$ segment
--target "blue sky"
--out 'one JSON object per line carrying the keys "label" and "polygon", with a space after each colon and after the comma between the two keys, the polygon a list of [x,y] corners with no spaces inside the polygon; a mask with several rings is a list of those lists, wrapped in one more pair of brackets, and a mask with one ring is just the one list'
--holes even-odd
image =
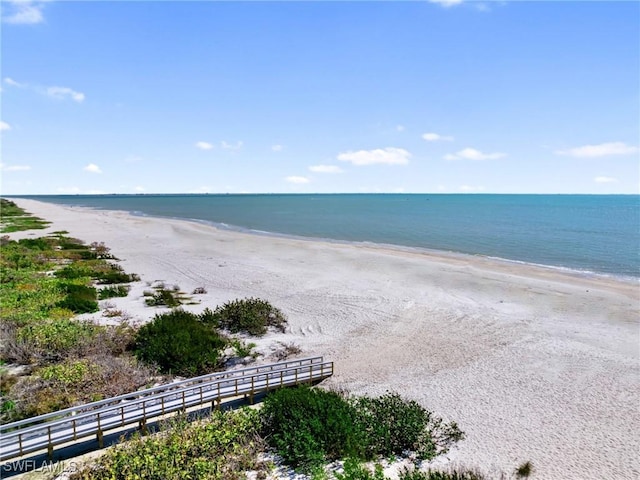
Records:
{"label": "blue sky", "polygon": [[639,193],[640,183],[640,4],[636,2],[473,2],[469,1],[357,2],[140,2],[3,1],[2,5],[1,116],[2,192],[6,194],[241,192]]}

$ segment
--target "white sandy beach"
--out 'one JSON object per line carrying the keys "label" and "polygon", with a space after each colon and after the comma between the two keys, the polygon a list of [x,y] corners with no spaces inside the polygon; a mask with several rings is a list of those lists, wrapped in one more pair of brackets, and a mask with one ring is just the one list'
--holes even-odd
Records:
{"label": "white sandy beach", "polygon": [[160,280],[189,292],[203,286],[209,293],[195,297],[202,303],[188,308],[197,311],[246,296],[265,298],[285,312],[290,325],[286,334],[270,334],[259,345],[265,353],[275,341],[298,343],[305,355],[320,354],[335,362],[335,376],[325,384],[358,393],[378,394],[390,389],[416,401],[448,420],[455,420],[468,436],[436,464],[470,465],[488,472],[512,472],[522,461],[532,461],[537,479],[640,479],[640,285],[611,279],[578,277],[560,271],[470,256],[442,255],[406,250],[242,234],[191,222],[131,216],[127,213],[91,210],[17,199],[16,204],[54,223],[47,230],[13,234],[12,238],[41,235],[54,230],[65,230],[86,242],[101,241],[111,248],[127,272],[140,274],[142,280],[127,298],[110,300],[142,322],[158,311],[143,304],[142,293],[148,282]]}

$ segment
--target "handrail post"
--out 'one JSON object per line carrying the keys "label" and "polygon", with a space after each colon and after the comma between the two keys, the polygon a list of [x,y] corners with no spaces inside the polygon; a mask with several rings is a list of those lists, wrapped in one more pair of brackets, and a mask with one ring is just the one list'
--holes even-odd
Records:
{"label": "handrail post", "polygon": [[53,448],[51,436],[51,428],[49,425],[47,429],[48,433],[48,442],[47,451],[48,459],[51,460],[53,459]]}

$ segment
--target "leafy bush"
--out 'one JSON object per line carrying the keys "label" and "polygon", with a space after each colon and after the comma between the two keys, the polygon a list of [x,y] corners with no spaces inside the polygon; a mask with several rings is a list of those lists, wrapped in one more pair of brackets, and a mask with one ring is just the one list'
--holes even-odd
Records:
{"label": "leafy bush", "polygon": [[291,389],[279,389],[266,398],[262,411],[263,433],[268,442],[288,464],[306,471],[329,460],[334,460],[346,457],[362,458],[364,453],[362,446],[365,442],[362,431],[358,429],[356,421],[357,413],[353,405],[338,393],[304,387]]}
{"label": "leafy bush", "polygon": [[59,307],[68,309],[76,313],[90,313],[98,311],[97,292],[95,288],[93,287],[71,283],[63,283],[62,288],[66,296],[62,301],[58,302],[57,306]]}
{"label": "leafy bush", "polygon": [[122,285],[118,285],[116,286],[111,286],[103,288],[98,291],[98,298],[101,300],[117,297],[126,297],[130,291],[130,287]]}
{"label": "leafy bush", "polygon": [[241,472],[249,470],[264,470],[264,466],[257,459],[258,455],[263,449],[263,443],[258,435],[259,421],[257,411],[249,409],[222,413],[214,411],[211,417],[197,424],[189,424],[182,418],[170,422],[162,435],[148,437],[136,436],[133,440],[109,450],[105,455],[98,459],[96,464],[71,475],[70,480],[94,479],[99,480],[157,479],[170,480],[197,479],[228,480],[244,478]]}
{"label": "leafy bush", "polygon": [[336,480],[386,480],[382,466],[378,464],[375,465],[373,473],[368,468],[364,466],[356,459],[350,458],[345,461],[343,467],[343,473],[336,472],[335,475]]}
{"label": "leafy bush", "polygon": [[181,297],[174,291],[161,288],[156,293],[148,292],[149,294],[145,300],[146,305],[151,306],[159,306],[176,307],[182,304]]}
{"label": "leafy bush", "polygon": [[13,404],[14,408],[3,420],[14,421],[81,404],[132,392],[148,384],[153,375],[152,370],[140,365],[131,357],[115,357],[110,355],[100,354],[86,357],[79,360],[66,360],[60,363],[46,366],[36,371],[36,375],[21,378],[11,389],[6,398]]}
{"label": "leafy bush", "polygon": [[214,370],[220,366],[221,350],[226,346],[226,340],[211,327],[200,322],[195,314],[178,309],[167,313],[156,315],[151,322],[141,327],[137,334],[135,342],[135,353],[138,358],[148,363],[158,365],[162,372],[191,376]]}
{"label": "leafy bush", "polygon": [[355,460],[370,460],[381,456],[388,457],[413,452],[419,459],[428,459],[447,450],[449,445],[463,436],[455,423],[443,425],[441,421],[415,402],[402,399],[398,394],[390,393],[378,398],[365,397],[348,399],[337,393],[306,387],[299,388],[278,390],[267,397],[263,410],[263,432],[270,445],[291,465],[308,471],[324,461],[349,457]]}
{"label": "leafy bush", "polygon": [[408,450],[416,453],[419,459],[429,459],[441,452],[442,448],[438,445],[431,429],[440,426],[440,419],[431,419],[431,413],[416,402],[403,399],[396,393],[388,393],[378,398],[362,397],[356,400],[360,426],[366,433],[367,443],[367,455],[370,459],[377,455],[388,457],[399,455]]}
{"label": "leafy bush", "polygon": [[7,344],[2,353],[10,360],[16,360],[22,363],[49,361],[54,361],[66,357],[72,352],[76,352],[86,343],[98,334],[100,327],[90,323],[82,322],[67,318],[61,318],[27,325],[13,329],[7,327],[4,331]]}
{"label": "leafy bush", "polygon": [[268,327],[273,327],[283,332],[285,331],[286,320],[284,314],[265,300],[250,298],[237,300],[226,303],[222,306],[217,307],[214,313],[215,323],[219,328],[222,328],[234,333],[242,332],[258,336],[264,335],[267,331]]}

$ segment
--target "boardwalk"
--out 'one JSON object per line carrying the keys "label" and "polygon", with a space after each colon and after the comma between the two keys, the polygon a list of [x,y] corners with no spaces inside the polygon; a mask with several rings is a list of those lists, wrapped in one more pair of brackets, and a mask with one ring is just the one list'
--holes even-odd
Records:
{"label": "boardwalk", "polygon": [[83,440],[95,436],[102,447],[104,433],[110,430],[137,424],[143,430],[149,421],[176,412],[185,411],[191,407],[210,404],[212,408],[218,407],[223,399],[241,396],[246,396],[252,401],[255,395],[277,388],[305,383],[314,383],[333,375],[333,362],[324,362],[322,356],[295,360],[243,369],[210,374],[123,395],[0,426],[0,458],[2,462],[34,452],[46,450],[51,458],[56,445]]}

